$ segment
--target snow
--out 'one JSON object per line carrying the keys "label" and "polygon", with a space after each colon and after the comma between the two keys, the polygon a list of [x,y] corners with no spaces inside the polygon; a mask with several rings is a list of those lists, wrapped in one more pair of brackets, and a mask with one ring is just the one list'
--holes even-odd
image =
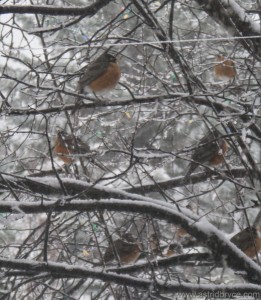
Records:
{"label": "snow", "polygon": [[[135,212],[144,212],[149,211],[152,215],[156,215],[160,218],[168,220],[179,225],[181,221],[183,226],[191,235],[201,236],[205,237],[202,242],[206,241],[214,235],[225,245],[229,246],[237,257],[241,257],[245,262],[261,276],[261,271],[258,265],[243,253],[232,243],[227,239],[225,235],[214,226],[208,222],[206,218],[197,216],[188,209],[181,209],[182,212],[177,211],[174,205],[168,203],[137,195],[132,195],[132,199],[128,200],[118,199],[112,197],[106,200],[90,200],[86,201],[82,200],[71,200],[67,206],[71,209],[75,207],[88,210],[89,206],[92,210],[94,206],[104,209],[106,207],[122,211],[127,210]],[[5,201],[3,205],[14,207],[15,211],[19,210],[19,204],[23,204],[24,207],[44,207],[46,206],[55,208],[57,204],[57,201],[40,201],[32,203],[27,203],[9,202]],[[122,193],[130,196],[131,194],[124,192]],[[104,188],[107,191],[112,189]]]}
{"label": "snow", "polygon": [[242,21],[247,22],[251,25],[253,31],[258,32],[256,33],[260,32],[260,24],[257,23],[253,21],[254,20],[250,18],[248,14],[246,14],[244,8],[243,8],[233,0],[222,0],[220,1],[226,5],[226,6],[230,6],[236,13],[240,18]]}

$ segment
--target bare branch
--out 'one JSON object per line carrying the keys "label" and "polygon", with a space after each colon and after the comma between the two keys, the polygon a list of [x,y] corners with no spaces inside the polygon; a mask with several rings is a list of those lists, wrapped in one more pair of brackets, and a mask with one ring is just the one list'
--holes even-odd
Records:
{"label": "bare branch", "polygon": [[58,7],[47,5],[0,5],[0,14],[7,14],[11,13],[18,14],[38,14],[62,16],[81,16],[83,15],[88,16],[92,16],[97,13],[100,9],[109,4],[113,0],[97,0],[96,2],[89,6],[75,7]]}
{"label": "bare branch", "polygon": [[[216,20],[220,22],[229,30],[234,32],[234,36],[240,36],[244,37],[259,36],[260,34],[260,27],[258,23],[254,23],[252,19],[247,15],[243,8],[238,5],[234,0],[219,0],[215,1],[209,0],[197,0],[198,4],[211,16]],[[251,39],[245,39],[239,40],[242,45],[252,54],[259,60],[261,59],[260,44],[260,38],[253,38]]]}

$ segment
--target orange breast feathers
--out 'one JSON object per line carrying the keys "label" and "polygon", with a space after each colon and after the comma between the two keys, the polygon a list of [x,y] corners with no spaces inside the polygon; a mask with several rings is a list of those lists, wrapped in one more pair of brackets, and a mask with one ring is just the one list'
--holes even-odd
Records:
{"label": "orange breast feathers", "polygon": [[121,72],[117,64],[118,63],[110,63],[109,67],[108,68],[104,74],[97,79],[90,83],[89,88],[94,92],[104,92],[112,90],[117,84],[120,78],[121,74]]}
{"label": "orange breast feathers", "polygon": [[217,55],[216,59],[216,63],[214,67],[214,72],[216,77],[220,79],[225,78],[229,79],[233,79],[236,75],[237,74],[236,71],[235,64],[232,60],[228,59],[225,59],[224,56],[220,55]]}
{"label": "orange breast feathers", "polygon": [[218,151],[218,153],[217,151],[210,160],[209,163],[214,166],[217,166],[221,164],[224,160],[224,158],[228,150],[228,145],[224,138],[223,140],[222,138],[220,145],[219,145],[220,147]]}
{"label": "orange breast feathers", "polygon": [[70,157],[69,156],[71,153],[67,147],[61,142],[59,138],[57,138],[55,144],[54,150],[57,154],[61,160],[63,160],[65,164],[69,164],[72,163],[73,159]]}
{"label": "orange breast feathers", "polygon": [[257,227],[248,227],[243,230],[235,235],[231,238],[231,242],[235,244],[242,251],[248,256],[253,259],[261,249],[260,226]]}

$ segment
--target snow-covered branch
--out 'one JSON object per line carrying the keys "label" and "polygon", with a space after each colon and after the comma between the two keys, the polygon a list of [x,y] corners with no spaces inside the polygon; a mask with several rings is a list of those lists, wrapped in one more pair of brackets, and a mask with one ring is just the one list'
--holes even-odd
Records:
{"label": "snow-covered branch", "polygon": [[261,278],[261,270],[258,265],[243,253],[218,230],[205,219],[193,214],[189,209],[183,209],[177,210],[176,205],[140,196],[135,200],[122,200],[111,198],[108,200],[87,200],[89,201],[77,200],[67,201],[63,199],[52,201],[39,201],[31,203],[13,202],[4,201],[0,203],[0,212],[5,213],[21,213],[30,214],[56,212],[73,211],[92,211],[96,210],[101,211],[105,210],[124,211],[149,214],[153,217],[171,222],[175,224],[179,224],[190,234],[211,250],[216,261],[222,261],[222,256],[226,255],[226,261],[227,265],[236,270],[244,270],[248,275],[249,281],[256,282],[260,282]]}
{"label": "snow-covered branch", "polygon": [[31,272],[45,276],[57,278],[95,278],[104,281],[146,289],[146,290],[151,289],[166,293],[172,292],[173,293],[192,293],[196,294],[203,293],[207,293],[211,294],[218,293],[228,294],[236,292],[238,296],[247,293],[261,293],[261,288],[259,285],[251,284],[236,284],[229,286],[224,284],[220,285],[215,285],[209,284],[205,286],[201,284],[177,283],[169,281],[167,283],[163,281],[159,280],[155,282],[149,279],[141,278],[128,275],[119,275],[112,272],[107,272],[106,270],[99,268],[90,268],[77,265],[71,265],[64,263],[58,263],[49,261],[47,262],[41,262],[34,260],[10,259],[0,258],[0,266],[4,268],[20,270],[27,270],[28,274]]}
{"label": "snow-covered branch", "polygon": [[224,27],[234,34],[234,36],[240,36],[247,37],[254,36],[255,38],[249,39],[244,39],[240,40],[241,44],[248,50],[250,54],[254,54],[256,58],[261,59],[260,44],[260,38],[256,38],[256,37],[260,35],[260,25],[252,19],[240,5],[233,0],[219,0],[215,1],[209,0],[197,0],[198,3],[205,11],[207,13],[216,20],[222,23]]}
{"label": "snow-covered branch", "polygon": [[38,14],[62,16],[80,16],[84,15],[88,16],[92,16],[96,13],[102,8],[112,1],[113,0],[97,0],[96,2],[89,6],[68,7],[58,6],[60,7],[48,5],[0,5],[0,14],[7,14],[11,13],[18,14]]}
{"label": "snow-covered branch", "polygon": [[[183,175],[170,180],[149,184],[145,184],[142,186],[133,187],[125,190],[105,187],[99,184],[87,183],[83,181],[64,178],[62,180],[63,185],[66,190],[68,195],[72,197],[93,199],[105,199],[111,197],[120,197],[123,199],[137,199],[139,193],[154,192],[160,191],[158,189],[167,190],[172,189],[183,185]],[[54,195],[63,195],[63,189],[55,177],[51,176],[46,176],[43,178],[38,178],[6,175],[0,179],[1,188],[4,189],[12,187],[18,191],[23,192],[21,191],[28,192],[29,191],[46,197]],[[243,178],[246,174],[246,170],[243,168],[237,168],[229,170],[223,170],[219,172],[213,172],[214,175],[208,174],[205,172],[198,173],[191,175],[190,182],[194,184],[205,181],[211,176],[214,176],[215,180],[230,179],[232,182],[241,186],[242,185],[231,178]]]}

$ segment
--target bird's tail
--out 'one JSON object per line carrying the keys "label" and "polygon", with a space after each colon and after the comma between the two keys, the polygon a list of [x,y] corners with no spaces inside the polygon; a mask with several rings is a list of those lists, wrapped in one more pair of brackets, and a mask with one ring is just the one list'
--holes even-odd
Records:
{"label": "bird's tail", "polygon": [[191,162],[185,174],[182,182],[183,184],[187,184],[190,180],[190,176],[197,167],[198,165],[192,162]]}

